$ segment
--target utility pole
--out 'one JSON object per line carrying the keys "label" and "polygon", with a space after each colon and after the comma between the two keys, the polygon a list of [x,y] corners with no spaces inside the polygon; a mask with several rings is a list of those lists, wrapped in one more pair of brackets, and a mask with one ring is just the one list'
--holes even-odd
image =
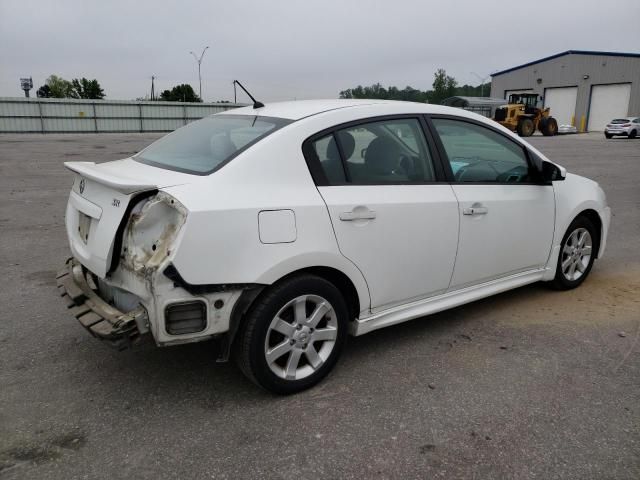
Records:
{"label": "utility pole", "polygon": [[151,85],[151,101],[153,101],[155,100],[155,96],[154,85],[155,76],[152,75],[151,80],[152,80]]}
{"label": "utility pole", "polygon": [[192,54],[198,65],[199,85],[199,96],[202,102],[203,100],[202,94],[201,75],[201,63],[204,55],[209,46],[206,46],[203,50],[199,58],[193,51],[189,52]]}
{"label": "utility pole", "polygon": [[234,93],[234,104],[237,103],[237,98],[236,87],[236,83],[234,79],[233,83]]}
{"label": "utility pole", "polygon": [[484,78],[474,72],[469,72],[478,78],[481,82],[481,97],[484,97],[484,87],[486,80],[491,76],[489,75],[485,76]]}

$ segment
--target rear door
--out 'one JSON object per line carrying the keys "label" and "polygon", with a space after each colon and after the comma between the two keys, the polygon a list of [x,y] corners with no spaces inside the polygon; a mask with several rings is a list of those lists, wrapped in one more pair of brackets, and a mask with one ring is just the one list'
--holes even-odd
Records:
{"label": "rear door", "polygon": [[432,116],[431,120],[451,184],[459,203],[460,232],[457,257],[450,288],[456,289],[489,281],[521,272],[544,268],[551,250],[555,219],[555,199],[552,184],[541,184],[524,148],[506,135],[483,124],[457,117],[442,117]]}
{"label": "rear door", "polygon": [[418,117],[386,117],[351,124],[319,134],[305,142],[304,151],[320,192],[327,206],[341,253],[350,260],[362,271],[370,290],[372,310],[379,310],[446,291],[453,271],[458,235],[457,201],[450,185],[439,181],[443,174],[434,163],[423,129],[423,120]]}

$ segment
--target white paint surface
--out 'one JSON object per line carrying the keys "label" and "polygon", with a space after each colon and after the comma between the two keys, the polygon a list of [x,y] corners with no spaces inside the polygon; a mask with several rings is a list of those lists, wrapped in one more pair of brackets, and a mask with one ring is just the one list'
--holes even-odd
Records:
{"label": "white paint surface", "polygon": [[287,209],[285,210],[273,210],[261,211],[258,218],[259,226],[259,233],[260,241],[265,244],[288,243],[296,241],[296,228],[295,215],[293,210]]}

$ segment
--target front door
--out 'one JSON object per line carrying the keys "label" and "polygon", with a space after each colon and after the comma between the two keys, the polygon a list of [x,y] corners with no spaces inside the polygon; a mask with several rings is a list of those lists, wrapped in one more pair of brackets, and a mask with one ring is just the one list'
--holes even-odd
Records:
{"label": "front door", "polygon": [[460,232],[457,257],[450,289],[457,289],[525,271],[544,268],[551,251],[555,219],[555,203],[553,186],[540,183],[522,145],[491,128],[467,121],[448,118],[433,118],[432,121],[441,144],[446,167],[450,167],[452,186],[459,203]]}
{"label": "front door", "polygon": [[453,270],[458,236],[458,203],[450,185],[446,183],[438,183],[435,169],[419,118],[393,118],[348,126],[315,140],[309,150],[322,167],[328,185],[318,188],[327,205],[341,253],[350,260],[362,271],[370,290],[372,310],[378,310],[447,291]]}

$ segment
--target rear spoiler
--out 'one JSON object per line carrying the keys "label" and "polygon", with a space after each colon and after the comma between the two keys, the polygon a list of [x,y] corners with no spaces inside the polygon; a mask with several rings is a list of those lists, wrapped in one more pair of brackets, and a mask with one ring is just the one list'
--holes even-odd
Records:
{"label": "rear spoiler", "polygon": [[153,189],[158,189],[157,185],[149,183],[142,183],[138,180],[133,179],[108,172],[99,165],[97,165],[93,162],[65,162],[64,166],[68,169],[86,178],[107,186],[124,194],[130,194],[135,192]]}

